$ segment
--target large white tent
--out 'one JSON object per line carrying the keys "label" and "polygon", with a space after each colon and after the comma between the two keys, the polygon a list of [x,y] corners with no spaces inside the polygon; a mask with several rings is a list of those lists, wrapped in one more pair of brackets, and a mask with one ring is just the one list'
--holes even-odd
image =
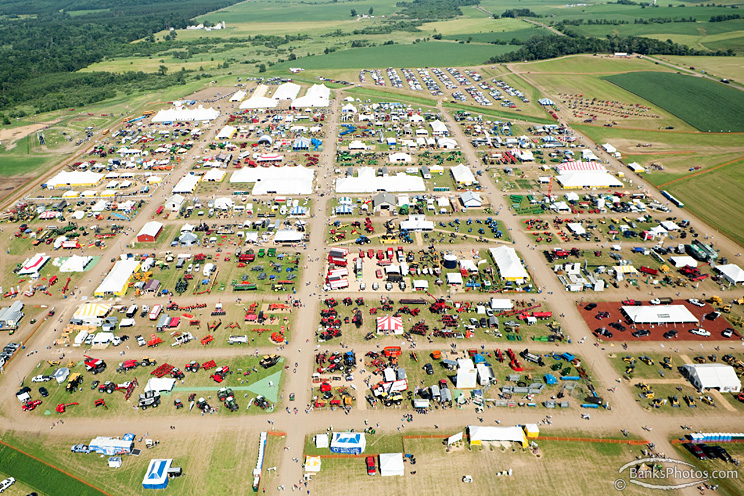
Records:
{"label": "large white tent", "polygon": [[402,317],[397,317],[388,315],[386,316],[377,317],[376,322],[376,328],[378,333],[392,333],[396,335],[403,335],[403,322]]}
{"label": "large white tent", "polygon": [[520,259],[513,248],[506,246],[502,246],[489,249],[492,258],[496,264],[501,278],[508,281],[517,282],[521,283],[530,279],[529,275],[522,264]]}
{"label": "large white tent", "polygon": [[63,273],[76,272],[83,272],[88,265],[94,258],[90,256],[83,256],[73,255],[65,260],[60,266],[59,271]]}
{"label": "large white tent", "polygon": [[278,100],[292,100],[296,99],[302,86],[291,82],[287,82],[279,86],[272,97],[273,99]]}
{"label": "large white tent", "polygon": [[474,184],[476,181],[475,177],[470,169],[466,165],[460,164],[457,166],[452,168],[451,171],[453,177],[455,181],[458,185],[468,186]]}
{"label": "large white tent", "polygon": [[472,360],[468,358],[457,359],[457,364],[456,387],[459,389],[472,389],[476,387],[477,383],[477,370],[474,365]]}
{"label": "large white tent", "polygon": [[379,462],[380,476],[384,477],[393,476],[404,476],[405,470],[403,458],[403,453],[381,453],[379,456]]}
{"label": "large white tent", "polygon": [[191,109],[177,105],[175,108],[160,110],[151,121],[156,123],[169,122],[200,121],[211,121],[219,117],[221,111],[210,108],[206,109],[201,106],[195,109]]}
{"label": "large white tent", "polygon": [[400,192],[406,192],[425,191],[426,189],[423,179],[419,176],[413,176],[403,173],[399,173],[393,176],[376,176],[375,168],[367,167],[360,167],[357,177],[350,177],[340,178],[336,180],[336,193],[371,193],[379,191]]}
{"label": "large white tent", "polygon": [[304,96],[296,99],[292,103],[292,107],[297,108],[325,107],[329,106],[330,93],[330,89],[322,84],[318,85],[317,84],[309,88]]}
{"label": "large white tent", "polygon": [[182,178],[179,181],[173,188],[172,192],[175,194],[189,194],[193,193],[201,177],[196,175],[191,174],[187,174]]}
{"label": "large white tent", "polygon": [[94,295],[99,297],[112,296],[124,296],[129,282],[134,273],[139,268],[140,264],[137,260],[119,260],[114,266],[95,291]]}
{"label": "large white tent", "polygon": [[655,305],[653,306],[621,306],[622,312],[630,318],[633,323],[638,324],[664,324],[687,323],[697,323],[698,320],[685,305]]}
{"label": "large white tent", "polygon": [[105,175],[89,171],[61,171],[43,185],[50,190],[62,186],[91,186],[99,184]]}
{"label": "large white tent", "polygon": [[482,442],[494,442],[507,441],[520,443],[526,447],[528,443],[524,432],[521,427],[516,426],[506,427],[469,425],[467,428],[471,446],[476,445],[482,445]]}
{"label": "large white tent", "polygon": [[586,188],[601,188],[622,187],[623,183],[605,171],[597,171],[587,170],[585,171],[579,171],[563,173],[557,176],[557,180],[563,188],[569,189]]}
{"label": "large white tent", "polygon": [[233,173],[230,179],[230,183],[255,183],[252,194],[257,195],[275,194],[292,195],[302,195],[311,194],[314,175],[314,170],[302,166],[286,167],[275,167],[243,168]]}
{"label": "large white tent", "polygon": [[246,92],[242,90],[239,90],[235,92],[235,94],[231,97],[230,101],[233,102],[238,102],[242,101],[245,97],[246,96]]}
{"label": "large white tent", "polygon": [[23,275],[37,275],[42,268],[48,261],[51,258],[44,253],[40,253],[33,256],[25,260],[17,274],[20,276]]}
{"label": "large white tent", "polygon": [[683,366],[685,374],[693,385],[700,391],[711,389],[716,389],[723,393],[727,392],[738,393],[741,389],[741,382],[736,373],[734,368],[729,365],[718,363],[710,363],[708,364],[687,364]]}
{"label": "large white tent", "polygon": [[258,96],[256,95],[242,102],[239,108],[242,109],[258,109],[275,108],[278,104],[278,100],[271,98],[263,96]]}

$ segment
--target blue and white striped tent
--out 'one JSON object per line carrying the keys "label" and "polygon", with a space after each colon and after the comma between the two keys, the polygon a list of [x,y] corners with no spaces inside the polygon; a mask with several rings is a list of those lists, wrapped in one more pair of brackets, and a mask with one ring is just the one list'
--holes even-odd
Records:
{"label": "blue and white striped tent", "polygon": [[538,103],[541,105],[547,106],[551,106],[555,103],[551,100],[547,98],[542,98],[538,100]]}
{"label": "blue and white striped tent", "polygon": [[337,215],[349,215],[353,213],[353,208],[349,205],[341,205],[337,207],[336,207],[335,211]]}

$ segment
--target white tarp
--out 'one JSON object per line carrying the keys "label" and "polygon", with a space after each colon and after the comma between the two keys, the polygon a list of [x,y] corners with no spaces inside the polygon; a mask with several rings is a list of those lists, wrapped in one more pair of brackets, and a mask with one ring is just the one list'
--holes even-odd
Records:
{"label": "white tarp", "polygon": [[195,109],[191,109],[177,106],[178,107],[159,111],[151,121],[156,123],[165,122],[201,121],[211,121],[219,117],[220,111],[212,108],[206,109],[201,106]]}
{"label": "white tarp", "polygon": [[399,192],[411,192],[426,191],[424,180],[419,176],[413,176],[403,173],[399,173],[393,176],[378,177],[374,168],[368,167],[360,167],[356,177],[350,177],[340,178],[336,180],[336,193],[373,193],[378,191]]}

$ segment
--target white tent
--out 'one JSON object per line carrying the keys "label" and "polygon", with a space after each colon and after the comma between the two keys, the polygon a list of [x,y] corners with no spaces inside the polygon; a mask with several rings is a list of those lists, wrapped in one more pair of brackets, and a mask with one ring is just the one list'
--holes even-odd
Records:
{"label": "white tent", "polygon": [[501,278],[508,281],[519,282],[523,282],[529,280],[529,275],[523,266],[520,259],[513,248],[505,246],[501,246],[496,248],[490,248],[489,250],[492,257],[497,266]]}
{"label": "white tent", "polygon": [[459,389],[474,389],[477,385],[477,370],[474,365],[472,360],[468,358],[469,359],[458,359],[457,364],[456,387]]}
{"label": "white tent", "polygon": [[65,260],[60,266],[59,271],[63,273],[76,272],[83,272],[88,265],[94,258],[90,256],[83,256],[73,255]]}
{"label": "white tent", "polygon": [[513,309],[513,304],[510,299],[502,298],[501,299],[497,298],[491,298],[490,303],[490,308],[493,310],[504,311]]}
{"label": "white tent", "polygon": [[226,139],[230,139],[233,137],[237,130],[237,128],[233,126],[229,125],[225,125],[220,131],[216,137],[216,139],[221,140]]}
{"label": "white tent", "polygon": [[376,175],[375,169],[370,167],[360,167],[356,177],[350,177],[340,178],[336,180],[336,193],[373,193],[378,191],[399,192],[412,192],[425,191],[426,187],[423,179],[419,176],[413,176],[401,173],[384,177]]}
{"label": "white tent", "polygon": [[193,193],[201,177],[192,174],[188,174],[179,180],[179,181],[173,188],[172,192],[176,194],[189,194]]}
{"label": "white tent", "polygon": [[405,470],[402,453],[381,453],[379,456],[379,464],[380,474],[382,477],[395,476],[404,476]]}
{"label": "white tent", "polygon": [[246,92],[242,90],[238,90],[231,98],[230,101],[233,102],[238,102],[242,101],[245,97],[246,96]]}
{"label": "white tent", "polygon": [[108,314],[111,309],[111,305],[95,303],[86,303],[81,305],[80,305],[73,315],[73,318],[78,319],[84,320],[88,318],[99,318],[104,316]]}
{"label": "white tent", "polygon": [[202,181],[213,182],[219,182],[223,179],[226,174],[226,172],[222,170],[213,168],[203,175]]}
{"label": "white tent", "polygon": [[330,93],[330,89],[323,84],[318,85],[316,84],[309,88],[304,96],[299,98],[294,99],[291,105],[292,107],[297,108],[325,107],[329,106]]}
{"label": "white tent", "polygon": [[314,437],[314,441],[316,448],[322,449],[330,447],[329,446],[329,442],[328,435],[324,433],[323,434],[319,434],[315,436]]}
{"label": "white tent", "polygon": [[100,183],[104,176],[103,174],[96,173],[89,171],[61,171],[45,183],[44,184],[47,188],[52,189],[62,186],[92,186]]}
{"label": "white tent", "polygon": [[272,97],[275,100],[292,100],[296,99],[302,86],[291,82],[287,82],[279,86]]}
{"label": "white tent", "polygon": [[676,268],[688,266],[695,268],[698,266],[698,261],[692,257],[688,256],[676,256],[669,258]]}
{"label": "white tent", "polygon": [[437,136],[446,135],[449,133],[447,128],[445,124],[439,120],[436,120],[431,123],[432,133],[433,135]]}
{"label": "white tent", "polygon": [[165,377],[161,378],[152,377],[148,381],[145,386],[144,391],[168,392],[172,391],[175,385],[176,381],[175,379]]}
{"label": "white tent", "polygon": [[527,446],[527,440],[524,431],[518,426],[505,427],[489,426],[481,426],[469,425],[467,428],[471,446],[476,445],[480,445],[484,442],[497,442],[502,441],[517,442],[522,444],[522,446]]}
{"label": "white tent", "polygon": [[32,257],[25,260],[22,265],[20,270],[18,272],[18,276],[25,275],[38,275],[39,270],[40,271],[50,258],[44,253],[39,253],[41,254],[36,254]]}
{"label": "white tent", "polygon": [[447,284],[452,285],[461,285],[463,284],[463,280],[462,275],[458,272],[448,272],[450,273],[446,273],[446,280]]}
{"label": "white tent", "polygon": [[638,324],[665,324],[688,323],[697,323],[698,320],[685,305],[655,305],[653,306],[621,306],[622,312],[630,318],[633,323]]}
{"label": "white tent", "polygon": [[476,182],[475,177],[469,168],[463,164],[459,164],[458,166],[452,168],[451,172],[454,179],[457,184],[466,186],[474,184]]}
{"label": "white tent", "polygon": [[139,268],[140,264],[138,260],[119,260],[107,275],[95,291],[94,295],[99,297],[112,296],[123,296],[126,291],[128,283],[135,271]]}
{"label": "white tent", "polygon": [[396,317],[388,315],[388,316],[377,317],[376,322],[376,329],[378,333],[383,332],[381,333],[391,332],[396,335],[403,335],[403,326],[402,317]]}
{"label": "white tent", "polygon": [[306,456],[304,467],[305,472],[311,473],[315,473],[320,472],[321,468],[321,457],[317,456]]}
{"label": "white tent", "polygon": [[586,231],[580,223],[569,223],[565,225],[571,232],[578,235],[582,235],[586,233]]}
{"label": "white tent", "polygon": [[284,166],[286,167],[256,168],[244,168],[233,173],[230,179],[230,183],[246,183],[255,182],[253,190],[253,195],[267,194],[272,193],[279,194],[306,195],[312,193],[312,185],[314,177],[314,170],[301,166],[294,167]]}
{"label": "white tent", "polygon": [[391,163],[411,163],[412,159],[411,155],[401,152],[396,153],[388,155],[388,161]]}
{"label": "white tent", "polygon": [[278,104],[278,100],[271,98],[263,96],[254,96],[242,102],[239,109],[260,109],[275,108]]}
{"label": "white tent", "polygon": [[738,265],[734,264],[727,264],[725,265],[719,265],[715,267],[715,270],[723,275],[723,276],[729,283],[734,284],[740,284],[744,282],[744,271]]}
{"label": "white tent", "polygon": [[557,176],[557,180],[563,188],[571,189],[578,188],[599,188],[622,187],[623,183],[615,178],[609,173],[602,171],[578,171],[574,172],[561,174]]}
{"label": "white tent", "polygon": [[220,111],[212,108],[206,109],[201,106],[195,109],[191,109],[177,105],[176,108],[161,110],[153,117],[152,122],[156,123],[169,122],[200,121],[211,121],[219,117]]}
{"label": "white tent", "polygon": [[736,373],[734,368],[728,365],[719,363],[711,363],[707,364],[687,364],[683,366],[685,374],[693,385],[699,390],[716,389],[723,393],[727,392],[738,393],[741,389],[741,382]]}

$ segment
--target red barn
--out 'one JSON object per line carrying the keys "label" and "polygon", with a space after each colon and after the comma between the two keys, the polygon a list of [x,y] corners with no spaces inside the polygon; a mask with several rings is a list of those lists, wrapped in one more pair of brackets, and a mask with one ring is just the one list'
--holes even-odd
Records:
{"label": "red barn", "polygon": [[159,236],[163,229],[163,224],[159,222],[155,221],[151,221],[144,225],[138,234],[136,238],[138,242],[154,242]]}

